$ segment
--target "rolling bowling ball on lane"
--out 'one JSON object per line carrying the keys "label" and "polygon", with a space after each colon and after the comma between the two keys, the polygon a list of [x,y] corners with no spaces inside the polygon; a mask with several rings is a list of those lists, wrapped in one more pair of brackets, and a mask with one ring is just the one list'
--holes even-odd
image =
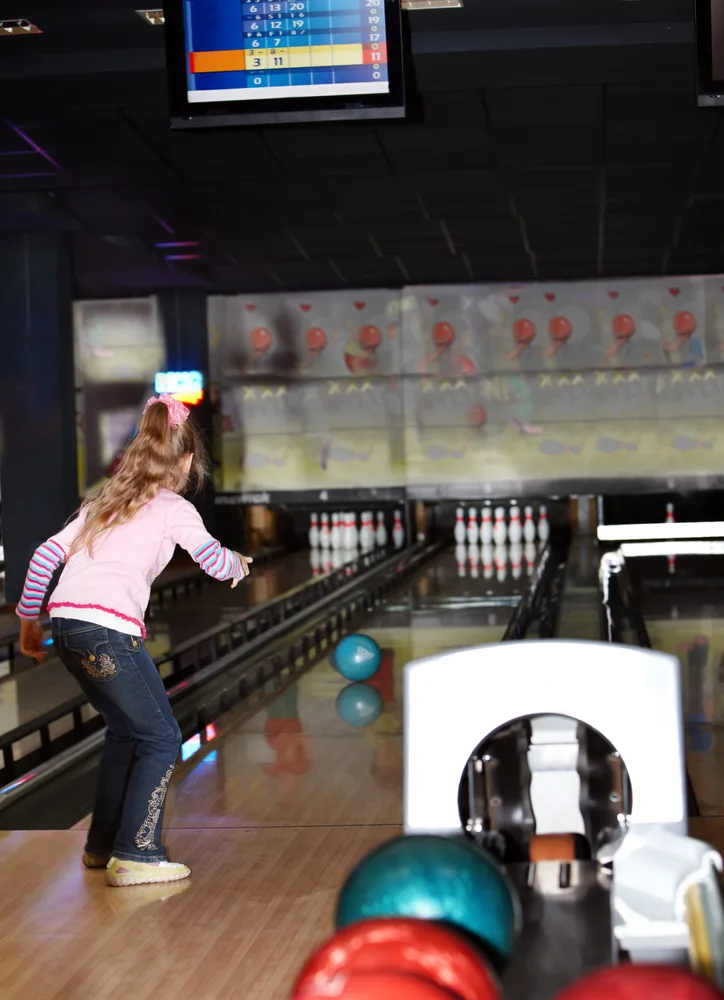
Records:
{"label": "rolling bowling ball on lane", "polygon": [[486,852],[460,839],[426,835],[397,837],[374,850],[352,870],[339,894],[335,925],[339,929],[359,921],[375,918],[404,917],[438,922],[460,932],[481,948],[498,970],[511,953],[521,921],[520,905],[514,889],[497,861]]}
{"label": "rolling bowling ball on lane", "polygon": [[450,992],[459,1000],[502,1000],[498,981],[479,954],[459,935],[433,922],[402,918],[361,921],[343,929],[321,945],[308,961],[299,976],[292,994],[292,1000],[304,1000],[316,994],[334,995],[339,986],[349,978],[362,973],[391,972],[417,977]]}
{"label": "rolling bowling ball on lane", "polygon": [[368,680],[376,674],[380,667],[381,661],[381,649],[375,640],[368,636],[360,634],[353,634],[344,637],[337,646],[333,655],[333,663],[338,672],[347,680],[356,682]]}
{"label": "rolling bowling ball on lane", "polygon": [[381,695],[376,689],[366,683],[359,682],[348,685],[340,691],[336,701],[337,712],[341,719],[348,724],[355,727],[366,727],[376,722],[382,712],[383,704]]}

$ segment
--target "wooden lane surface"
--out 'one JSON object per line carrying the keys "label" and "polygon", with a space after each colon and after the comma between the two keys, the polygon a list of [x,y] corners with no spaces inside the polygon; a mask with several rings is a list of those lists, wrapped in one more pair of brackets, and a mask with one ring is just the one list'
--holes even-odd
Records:
{"label": "wooden lane surface", "polygon": [[338,887],[351,866],[380,843],[399,832],[397,827],[337,827],[316,828],[216,829],[173,831],[167,839],[171,853],[191,865],[195,873],[184,883],[110,890],[105,884],[102,871],[86,871],[80,866],[83,832],[0,833],[0,892],[6,904],[0,917],[0,995],[5,1000],[265,1000],[285,1000],[298,970],[314,948],[330,933]]}

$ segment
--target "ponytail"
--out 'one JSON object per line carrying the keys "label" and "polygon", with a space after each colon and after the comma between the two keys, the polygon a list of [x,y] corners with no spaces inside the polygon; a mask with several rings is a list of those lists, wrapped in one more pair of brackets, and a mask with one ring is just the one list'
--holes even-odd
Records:
{"label": "ponytail", "polygon": [[[164,398],[150,400],[144,411],[137,435],[129,446],[117,471],[99,490],[87,498],[80,510],[86,514],[85,522],[71,549],[71,555],[85,547],[92,556],[94,543],[103,532],[129,521],[164,488],[181,494],[190,485],[199,491],[208,477],[208,462],[202,435],[191,417],[181,403]],[[185,473],[184,462],[187,455],[193,455],[189,474]]]}

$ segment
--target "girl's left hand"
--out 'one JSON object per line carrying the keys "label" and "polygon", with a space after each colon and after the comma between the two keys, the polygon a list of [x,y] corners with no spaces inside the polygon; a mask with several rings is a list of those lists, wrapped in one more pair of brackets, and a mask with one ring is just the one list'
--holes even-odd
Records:
{"label": "girl's left hand", "polygon": [[[236,553],[240,561],[244,577],[248,576],[250,571],[249,568],[249,564],[253,563],[253,559],[250,557],[241,555],[240,553]],[[236,587],[240,581],[239,579],[234,579],[231,585],[232,590]]]}
{"label": "girl's left hand", "polygon": [[22,619],[20,630],[20,652],[24,655],[35,659],[38,663],[42,663],[47,655],[47,651],[42,650],[43,634],[42,627],[37,619]]}

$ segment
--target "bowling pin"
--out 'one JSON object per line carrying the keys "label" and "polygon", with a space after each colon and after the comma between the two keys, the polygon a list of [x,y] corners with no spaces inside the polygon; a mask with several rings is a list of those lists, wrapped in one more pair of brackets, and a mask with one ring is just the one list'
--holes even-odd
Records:
{"label": "bowling pin", "polygon": [[348,512],[347,517],[347,548],[351,550],[356,550],[359,541],[358,534],[356,512]]}
{"label": "bowling pin", "polygon": [[467,551],[464,544],[456,544],[455,552],[458,568],[458,576],[463,579],[466,575],[466,567]]}
{"label": "bowling pin", "polygon": [[536,535],[536,527],[533,518],[533,512],[532,507],[526,505],[524,512],[525,518],[523,528],[523,534],[524,540],[528,543],[535,541]]}
{"label": "bowling pin", "polygon": [[507,576],[508,551],[506,544],[497,545],[495,549],[495,562],[497,573],[497,578],[500,583],[504,582]]}
{"label": "bowling pin", "polygon": [[456,513],[456,521],[454,531],[454,539],[458,545],[464,545],[467,537],[466,528],[464,521],[464,511],[462,507],[458,507]]}
{"label": "bowling pin", "polygon": [[387,543],[387,532],[385,522],[384,512],[380,511],[377,514],[376,544],[383,549]]}
{"label": "bowling pin", "polygon": [[344,556],[343,551],[340,547],[333,547],[331,555],[332,557],[332,566],[335,570],[340,568],[343,564],[344,560]]}
{"label": "bowling pin", "polygon": [[673,503],[667,503],[666,508],[666,523],[675,523],[674,507]]}
{"label": "bowling pin", "polygon": [[676,555],[672,555],[668,557],[668,571],[670,575],[674,575],[676,568]]}
{"label": "bowling pin", "polygon": [[512,542],[509,548],[509,553],[511,568],[511,575],[514,580],[518,580],[522,574],[523,549],[520,542]]}
{"label": "bowling pin", "polygon": [[327,573],[331,572],[333,564],[332,559],[331,551],[327,548],[322,550],[322,567],[323,573]]}
{"label": "bowling pin", "polygon": [[518,545],[521,541],[522,537],[522,527],[520,517],[520,509],[517,504],[513,504],[510,509],[510,518],[508,528],[508,539],[510,543]]}
{"label": "bowling pin", "polygon": [[468,546],[468,559],[470,567],[471,576],[473,579],[477,579],[479,574],[478,570],[480,558],[480,552],[476,543]]}
{"label": "bowling pin", "polygon": [[372,549],[374,545],[374,529],[372,523],[372,511],[367,511],[362,514],[363,522],[364,540],[363,544],[366,551],[368,551]]}
{"label": "bowling pin", "polygon": [[320,570],[321,560],[319,549],[317,547],[313,547],[310,551],[310,565],[314,576],[318,575]]}
{"label": "bowling pin", "polygon": [[480,534],[480,539],[481,543],[489,545],[493,542],[493,526],[490,506],[486,505],[483,509],[481,517]]}
{"label": "bowling pin", "polygon": [[481,554],[483,566],[483,574],[485,579],[491,579],[494,571],[494,553],[492,545],[489,543],[483,543],[481,550]]}
{"label": "bowling pin", "polygon": [[311,549],[316,549],[319,544],[319,535],[318,518],[316,513],[310,513],[309,544]]}
{"label": "bowling pin", "polygon": [[330,535],[330,543],[333,550],[338,550],[341,545],[341,533],[339,520],[341,516],[337,513],[332,513],[332,521]]}
{"label": "bowling pin", "polygon": [[401,518],[401,513],[399,510],[394,512],[393,537],[395,548],[400,548],[404,541],[404,531]]}
{"label": "bowling pin", "polygon": [[550,535],[550,529],[547,517],[547,509],[545,505],[540,507],[539,513],[538,534],[539,540],[543,542],[547,541]]}
{"label": "bowling pin", "polygon": [[479,530],[477,520],[477,510],[474,508],[470,508],[467,530],[467,540],[470,545],[476,545],[479,537]]}
{"label": "bowling pin", "polygon": [[505,544],[507,536],[507,530],[505,522],[505,512],[503,507],[498,507],[495,511],[495,520],[493,528],[493,540],[496,546],[501,546]]}
{"label": "bowling pin", "polygon": [[531,540],[526,542],[524,553],[526,562],[526,568],[528,576],[531,576],[534,571],[537,551],[534,541]]}
{"label": "bowling pin", "polygon": [[329,549],[330,539],[329,516],[326,512],[321,515],[320,543],[323,550]]}

